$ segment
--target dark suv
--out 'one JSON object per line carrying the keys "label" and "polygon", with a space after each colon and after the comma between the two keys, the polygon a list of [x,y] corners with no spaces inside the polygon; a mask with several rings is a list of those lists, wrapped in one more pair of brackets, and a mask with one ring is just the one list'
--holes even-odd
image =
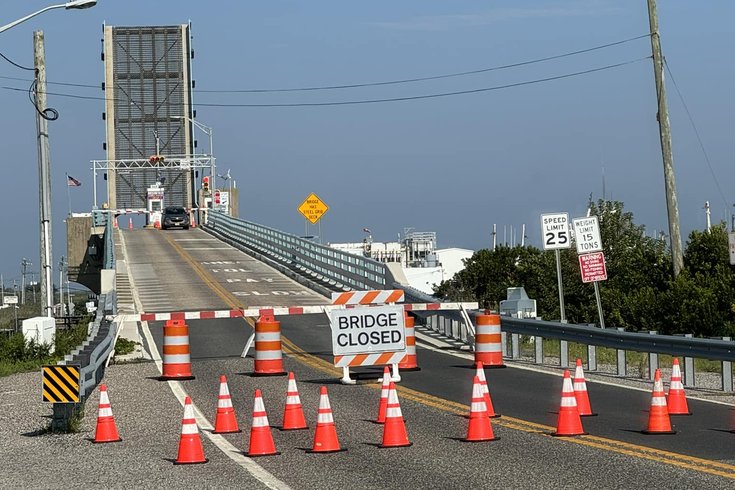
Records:
{"label": "dark suv", "polygon": [[189,215],[185,208],[180,206],[169,206],[164,209],[161,227],[163,230],[174,227],[181,227],[188,230],[190,226],[190,220]]}

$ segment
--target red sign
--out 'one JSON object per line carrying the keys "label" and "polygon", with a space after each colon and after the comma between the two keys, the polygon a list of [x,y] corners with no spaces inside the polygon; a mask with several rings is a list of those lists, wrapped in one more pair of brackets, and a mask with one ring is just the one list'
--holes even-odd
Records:
{"label": "red sign", "polygon": [[218,192],[217,190],[215,193],[215,204],[220,204],[220,199],[221,199],[219,190]]}
{"label": "red sign", "polygon": [[595,282],[607,280],[607,276],[603,251],[587,254],[579,255],[579,261],[582,279],[583,283]]}

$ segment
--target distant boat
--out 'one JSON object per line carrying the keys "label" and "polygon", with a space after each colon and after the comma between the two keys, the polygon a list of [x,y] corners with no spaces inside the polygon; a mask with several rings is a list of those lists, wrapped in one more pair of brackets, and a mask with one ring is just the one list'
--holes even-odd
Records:
{"label": "distant boat", "polygon": [[417,232],[410,229],[404,230],[403,237],[399,233],[398,241],[388,242],[378,242],[374,241],[368,229],[363,229],[367,234],[361,242],[335,243],[328,243],[330,247],[353,254],[368,257],[386,264],[396,281],[404,285],[412,287],[427,294],[433,294],[435,286],[439,285],[442,281],[449,280],[458,272],[464,269],[463,259],[468,259],[474,254],[473,250],[457,248],[436,249],[436,232]]}

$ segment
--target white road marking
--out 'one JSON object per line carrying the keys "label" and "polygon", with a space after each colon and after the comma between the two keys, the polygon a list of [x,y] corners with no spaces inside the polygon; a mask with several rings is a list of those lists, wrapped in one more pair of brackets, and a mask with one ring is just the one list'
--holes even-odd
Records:
{"label": "white road marking", "polygon": [[[249,458],[244,455],[241,450],[234,446],[221,435],[212,433],[213,425],[199,410],[194,404],[195,418],[204,435],[208,437],[217,448],[268,488],[275,490],[292,490],[289,486]],[[145,337],[150,350],[149,354],[154,361],[158,371],[162,374],[162,361],[154,340],[146,322],[141,322],[141,329]],[[176,381],[168,381],[167,383],[183,408],[187,395],[180,382]],[[142,305],[136,289],[133,277],[129,274],[134,303],[137,311],[143,311]],[[127,256],[124,241],[121,241],[123,256]]]}
{"label": "white road marking", "polygon": [[230,247],[182,247],[183,250],[231,250],[234,248]]}

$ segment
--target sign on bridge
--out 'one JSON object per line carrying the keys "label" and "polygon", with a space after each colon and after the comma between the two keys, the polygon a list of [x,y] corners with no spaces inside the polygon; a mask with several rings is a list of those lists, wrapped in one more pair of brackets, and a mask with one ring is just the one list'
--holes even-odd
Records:
{"label": "sign on bridge", "polygon": [[404,309],[402,305],[386,305],[381,306],[341,309],[335,309],[330,312],[330,323],[332,332],[333,356],[368,355],[377,353],[398,352],[402,353],[406,351]]}
{"label": "sign on bridge", "polygon": [[311,193],[302,204],[298,207],[298,211],[309,221],[313,224],[316,224],[322,216],[329,208],[315,193]]}

